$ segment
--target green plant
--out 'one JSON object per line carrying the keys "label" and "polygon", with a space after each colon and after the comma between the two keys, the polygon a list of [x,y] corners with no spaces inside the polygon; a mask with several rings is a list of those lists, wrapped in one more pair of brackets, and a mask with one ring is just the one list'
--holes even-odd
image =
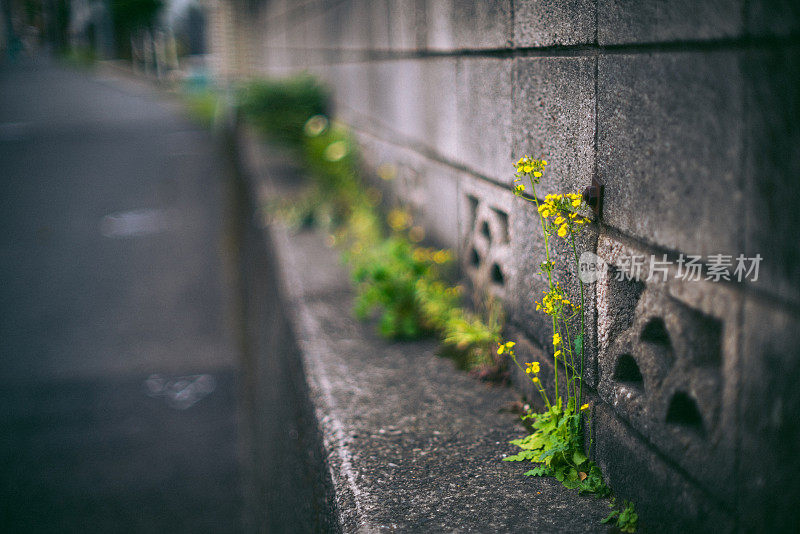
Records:
{"label": "green plant", "polygon": [[[387,239],[375,239],[374,231],[365,233],[363,228],[346,255],[357,290],[355,310],[357,316],[364,318],[374,311],[380,311],[379,330],[386,337],[410,339],[436,333],[440,334],[444,347],[443,352],[454,359],[463,369],[472,369],[493,364],[493,348],[499,340],[502,320],[500,309],[496,303],[490,303],[484,313],[485,321],[480,314],[463,308],[461,301],[461,288],[447,284],[441,279],[453,258],[451,251],[415,246],[404,232],[410,228],[409,234],[413,233],[411,215],[404,210],[394,209],[389,212],[388,223],[394,234]],[[351,221],[351,234],[358,234],[358,226]]]}
{"label": "green plant", "polygon": [[189,92],[183,92],[183,99],[191,117],[203,125],[208,127],[212,126],[218,113],[220,102],[220,95],[213,88],[203,88],[205,89]]}
{"label": "green plant", "polygon": [[449,251],[416,246],[425,234],[420,226],[413,226],[411,214],[401,209],[389,210],[385,225],[377,209],[382,196],[377,188],[365,188],[361,182],[357,144],[347,127],[325,117],[328,94],[322,86],[307,76],[285,80],[259,80],[246,85],[238,94],[238,106],[244,116],[267,137],[287,145],[297,150],[311,179],[310,186],[290,199],[282,199],[264,208],[296,228],[315,224],[332,232],[332,242],[346,245],[345,259],[350,267],[357,294],[354,310],[361,319],[377,312],[380,333],[386,337],[410,339],[434,333],[440,335],[446,353],[467,369],[494,364],[493,348],[499,340],[502,319],[498,305],[490,304],[483,315],[462,308],[460,288],[448,285],[441,279],[453,257]]}
{"label": "green plant", "polygon": [[612,510],[607,517],[600,521],[604,524],[611,524],[617,527],[621,532],[630,533],[636,532],[638,525],[638,515],[635,511],[633,503],[625,500],[623,509],[617,509],[616,500],[613,498],[609,505]]}
{"label": "green plant", "polygon": [[460,307],[453,308],[442,328],[443,338],[445,349],[459,364],[464,369],[484,369],[496,367],[497,363],[493,350],[501,336],[503,318],[501,308],[496,302],[489,300],[486,305],[486,311],[482,314],[477,314]]}
{"label": "green plant", "polygon": [[[553,331],[552,340],[553,351],[554,397],[552,402],[539,377],[540,362],[526,363],[524,370],[518,361],[511,342],[500,344],[498,354],[507,354],[516,365],[527,374],[544,402],[545,410],[539,413],[527,413],[522,419],[532,422],[532,434],[511,442],[523,451],[504,459],[508,461],[529,461],[539,465],[524,474],[531,476],[554,476],[567,487],[601,495],[607,494],[609,489],[603,482],[600,470],[586,455],[583,448],[582,413],[588,410],[589,404],[583,404],[584,346],[585,325],[583,320],[584,296],[583,282],[578,278],[580,303],[575,305],[555,277],[555,265],[551,247],[555,236],[565,239],[570,245],[576,275],[579,267],[575,235],[590,221],[579,213],[585,206],[580,194],[547,195],[543,201],[536,196],[536,188],[548,162],[524,156],[516,164],[514,194],[536,205],[544,242],[545,260],[541,265],[541,272],[548,285],[541,302],[536,302],[536,309],[550,316]],[[525,196],[524,178],[530,182],[531,196]]]}
{"label": "green plant", "polygon": [[297,147],[301,146],[304,138],[304,127],[309,118],[316,115],[323,115],[327,112],[328,102],[328,90],[314,78],[308,75],[301,75],[281,80],[257,80],[249,82],[240,89],[237,99],[241,113],[264,134],[274,141]]}
{"label": "green plant", "polygon": [[[436,265],[445,261],[436,262],[428,255],[420,253],[423,249],[415,249],[409,241],[399,236],[393,236],[370,250],[357,246],[350,255],[350,261],[353,266],[352,276],[357,288],[355,311],[360,318],[364,318],[373,310],[378,308],[381,312],[379,327],[381,334],[387,337],[404,338],[415,338],[432,331],[432,325],[426,319],[418,287],[425,285],[424,280],[431,278]],[[445,260],[450,261],[449,255]]]}
{"label": "green plant", "polygon": [[[526,363],[525,373],[533,375],[531,380],[544,401],[546,408],[543,412],[524,414],[523,420],[530,421],[533,431],[530,435],[510,442],[523,450],[517,454],[504,458],[504,461],[529,461],[538,465],[524,474],[528,476],[553,476],[568,488],[603,496],[609,494],[609,488],[604,484],[600,470],[594,462],[588,459],[584,452],[581,428],[581,413],[589,409],[588,403],[578,408],[574,396],[569,399],[564,407],[560,398],[552,404],[548,395],[539,378],[540,366],[539,362]],[[513,342],[506,342],[498,347],[498,354],[507,354],[518,365]]]}

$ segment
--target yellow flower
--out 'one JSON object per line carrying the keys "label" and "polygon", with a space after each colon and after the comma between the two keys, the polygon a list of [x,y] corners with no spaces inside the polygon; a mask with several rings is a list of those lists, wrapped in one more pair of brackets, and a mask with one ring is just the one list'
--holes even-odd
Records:
{"label": "yellow flower", "polygon": [[539,171],[536,171],[533,173],[534,177],[541,177],[542,175],[543,174]]}
{"label": "yellow flower", "polygon": [[508,342],[504,344],[498,344],[497,354],[500,355],[507,352],[510,353],[512,348],[515,344],[515,342]]}
{"label": "yellow flower", "polygon": [[378,176],[383,180],[387,181],[391,180],[395,178],[397,173],[397,169],[395,165],[391,163],[383,163],[378,166],[377,171]]}
{"label": "yellow flower", "polygon": [[387,217],[388,223],[391,228],[395,230],[402,230],[410,227],[412,223],[412,218],[409,213],[401,209],[392,209]]}
{"label": "yellow flower", "polygon": [[562,351],[561,350],[557,350],[556,352],[555,350],[554,357],[559,357],[557,356],[561,355]]}
{"label": "yellow flower", "polygon": [[557,333],[556,332],[553,336],[553,345],[556,346],[560,344],[561,342],[561,338],[559,334]]}
{"label": "yellow flower", "polygon": [[433,255],[433,261],[438,264],[446,263],[452,259],[449,251],[445,250],[438,250]]}
{"label": "yellow flower", "polygon": [[583,404],[580,408],[581,411],[585,410],[589,408],[589,404],[587,403],[585,404]]}
{"label": "yellow flower", "polygon": [[566,237],[566,236],[568,232],[568,228],[567,224],[563,224],[559,229],[558,232],[558,236],[563,238]]}
{"label": "yellow flower", "polygon": [[542,164],[546,166],[548,164],[547,161],[543,160],[542,159]]}
{"label": "yellow flower", "polygon": [[561,216],[559,215],[555,220],[554,222],[556,225],[560,225],[565,222],[565,219]]}
{"label": "yellow flower", "polygon": [[526,368],[526,373],[531,374],[529,373],[537,374],[541,371],[540,370],[539,362],[532,362],[530,363],[526,363],[527,369]]}
{"label": "yellow flower", "polygon": [[539,379],[538,376],[534,376],[532,379],[533,382],[535,383],[539,383]]}
{"label": "yellow flower", "polygon": [[523,171],[526,173],[530,173],[533,169],[533,167],[529,165],[525,165],[523,168]]}
{"label": "yellow flower", "polygon": [[335,141],[326,147],[324,152],[324,156],[328,161],[335,162],[340,160],[346,156],[349,150],[349,147],[346,141]]}
{"label": "yellow flower", "polygon": [[579,207],[581,203],[581,199],[579,198],[577,199],[573,199],[572,202],[572,206],[577,208],[578,207]]}

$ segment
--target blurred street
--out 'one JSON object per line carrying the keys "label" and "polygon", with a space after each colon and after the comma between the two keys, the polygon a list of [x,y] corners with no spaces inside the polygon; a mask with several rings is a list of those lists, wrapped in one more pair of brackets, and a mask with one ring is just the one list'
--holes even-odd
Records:
{"label": "blurred street", "polygon": [[224,171],[209,133],[185,119],[178,104],[160,100],[151,86],[109,74],[73,71],[46,60],[29,60],[13,65],[0,65],[0,351],[0,532],[240,532],[243,495],[238,458],[237,362],[231,336],[226,333],[223,248]]}

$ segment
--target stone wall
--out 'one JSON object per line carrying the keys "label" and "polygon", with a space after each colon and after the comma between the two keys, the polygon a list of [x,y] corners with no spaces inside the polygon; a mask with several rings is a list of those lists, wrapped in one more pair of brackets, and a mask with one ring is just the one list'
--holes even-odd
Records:
{"label": "stone wall", "polygon": [[[388,164],[397,171],[387,186],[412,209],[434,241],[459,251],[464,276],[504,301],[511,331],[525,337],[529,353],[541,352],[550,327],[532,304],[546,284],[536,274],[543,252],[534,210],[512,195],[513,162],[525,153],[550,162],[541,194],[582,190],[596,177],[605,184],[602,216],[584,237],[582,247],[595,252],[611,266],[613,275],[588,287],[589,379],[596,395],[593,407],[594,453],[617,494],[635,500],[642,517],[660,530],[773,531],[797,527],[797,488],[800,398],[795,382],[800,376],[800,251],[797,234],[800,192],[800,9],[795,1],[709,0],[658,2],[623,0],[532,1],[386,0],[238,1],[229,11],[226,38],[229,72],[280,76],[307,69],[334,88],[337,115],[357,132],[368,168]],[[716,254],[731,255],[731,275],[738,255],[762,257],[758,280],[704,280]],[[652,256],[672,262],[665,281],[631,280],[630,255],[645,255],[644,279]],[[706,269],[698,282],[678,279],[678,259],[700,255]]]}

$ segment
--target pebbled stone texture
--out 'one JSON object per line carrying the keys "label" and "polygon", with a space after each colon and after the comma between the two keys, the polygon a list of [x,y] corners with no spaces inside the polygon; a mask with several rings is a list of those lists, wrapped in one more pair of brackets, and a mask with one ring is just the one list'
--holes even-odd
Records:
{"label": "pebbled stone texture", "polygon": [[595,162],[595,59],[586,57],[551,57],[547,58],[521,58],[514,61],[514,83],[512,137],[512,153],[500,179],[509,185],[513,184],[514,164],[522,155],[546,159],[548,166],[537,192],[540,198],[551,193],[578,192],[591,183]]}
{"label": "pebbled stone texture", "polygon": [[[619,499],[633,499],[642,525],[657,525],[657,532],[670,533],[700,532],[731,533],[735,531],[735,519],[733,514],[688,480],[685,473],[675,470],[657,454],[626,425],[616,417],[608,406],[600,404],[593,408],[592,421],[595,437],[593,452],[595,459],[602,470],[607,481],[613,488]],[[638,498],[646,494],[646,499]]]}
{"label": "pebbled stone texture", "polygon": [[718,253],[736,255],[742,251],[744,193],[742,184],[743,116],[739,56],[734,52],[673,54],[619,55],[600,57],[598,69],[598,104],[597,174],[605,184],[603,216],[606,223],[640,239],[666,248],[705,256]]}
{"label": "pebbled stone texture", "polygon": [[[741,310],[741,296],[728,286],[707,281],[685,281],[674,279],[674,269],[665,283],[660,280],[642,281],[617,280],[615,273],[598,283],[598,329],[600,340],[599,365],[600,377],[598,394],[616,413],[675,463],[690,473],[711,494],[732,507],[735,500],[734,445],[730,437],[735,434],[736,422],[735,406],[738,393],[739,317]],[[622,257],[645,252],[624,246],[603,236],[598,244],[598,255],[621,274],[632,272],[620,261]]]}
{"label": "pebbled stone texture", "polygon": [[519,47],[539,47],[561,45],[589,44],[595,41],[596,26],[595,19],[595,1],[589,0],[515,0],[514,5],[514,46]]}
{"label": "pebbled stone texture", "polygon": [[644,43],[705,40],[739,37],[744,31],[743,10],[744,0],[684,0],[665,2],[640,2],[636,0],[597,0],[597,12],[598,40],[600,45],[609,45],[625,43]]}

